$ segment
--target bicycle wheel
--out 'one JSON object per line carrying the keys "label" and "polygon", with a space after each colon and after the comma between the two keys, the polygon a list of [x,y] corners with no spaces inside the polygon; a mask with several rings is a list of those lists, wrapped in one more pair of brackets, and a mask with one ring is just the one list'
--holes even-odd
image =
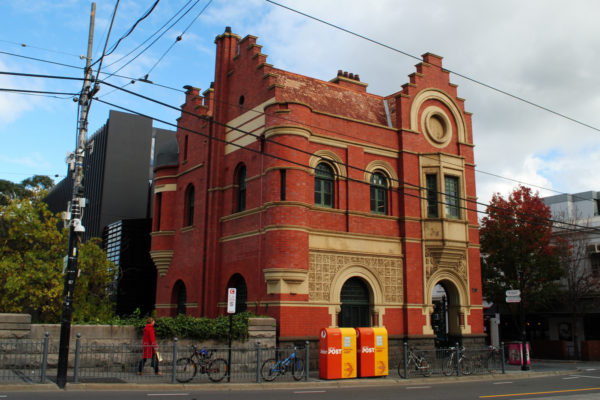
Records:
{"label": "bicycle wheel", "polygon": [[299,358],[295,358],[293,361],[292,366],[292,372],[293,378],[297,381],[301,380],[303,378],[305,371],[303,359]]}
{"label": "bicycle wheel", "polygon": [[431,370],[431,366],[427,360],[426,359],[422,359],[421,361],[421,365],[420,370],[423,375],[423,376],[427,377],[431,376],[432,372]]}
{"label": "bicycle wheel", "polygon": [[273,381],[280,373],[277,361],[274,359],[269,359],[263,362],[261,369],[261,374],[262,378],[266,381]]}
{"label": "bicycle wheel", "polygon": [[197,367],[194,361],[190,358],[181,358],[176,361],[176,380],[181,383],[185,383],[191,381],[197,372]]}
{"label": "bicycle wheel", "polygon": [[460,359],[459,365],[461,369],[461,373],[464,375],[468,375],[472,374],[473,370],[473,366],[472,362],[469,358],[465,357],[464,357]]}
{"label": "bicycle wheel", "polygon": [[487,359],[487,366],[488,372],[492,373],[496,371],[497,370],[501,369],[501,363],[500,354],[495,352],[492,352]]}
{"label": "bicycle wheel", "polygon": [[404,367],[404,363],[400,363],[398,367],[398,372],[400,377],[404,379],[404,378],[408,378],[413,374],[416,369],[416,366],[413,359],[409,360],[405,371]]}
{"label": "bicycle wheel", "polygon": [[455,363],[454,361],[454,357],[447,357],[443,362],[442,367],[442,371],[445,376],[449,376],[455,373],[456,369]]}
{"label": "bicycle wheel", "polygon": [[226,376],[228,369],[227,361],[221,358],[218,358],[211,361],[208,366],[207,370],[207,374],[210,380],[214,382],[218,382],[222,380]]}

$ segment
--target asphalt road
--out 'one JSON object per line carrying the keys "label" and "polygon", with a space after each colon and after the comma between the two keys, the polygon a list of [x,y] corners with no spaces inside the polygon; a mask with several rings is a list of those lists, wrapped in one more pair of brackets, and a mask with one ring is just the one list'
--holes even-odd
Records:
{"label": "asphalt road", "polygon": [[217,388],[196,386],[165,388],[135,388],[127,387],[122,390],[117,386],[110,390],[97,390],[92,387],[81,390],[67,386],[67,390],[47,389],[49,390],[4,392],[0,385],[0,399],[23,400],[83,399],[88,400],[114,400],[118,399],[139,400],[197,400],[201,399],[226,400],[350,400],[359,399],[378,400],[419,399],[428,400],[511,399],[596,400],[600,399],[600,368],[591,368],[562,374],[526,377],[508,374],[495,379],[459,379],[437,378],[408,380],[362,381],[310,382],[298,384],[224,385]]}

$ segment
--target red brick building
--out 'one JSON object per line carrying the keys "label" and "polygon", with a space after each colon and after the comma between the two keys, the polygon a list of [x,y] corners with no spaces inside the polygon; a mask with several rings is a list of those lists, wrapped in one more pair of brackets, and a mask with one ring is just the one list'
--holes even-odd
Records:
{"label": "red brick building", "polygon": [[[158,316],[182,314],[213,316],[226,312],[226,288],[237,287],[239,308],[276,318],[281,341],[318,336],[320,328],[335,326],[386,326],[391,338],[432,338],[442,330],[453,338],[482,337],[483,327],[478,225],[474,202],[476,198],[471,118],[442,64],[441,57],[427,53],[401,90],[384,97],[368,93],[358,75],[339,72],[329,83],[272,67],[253,36],[242,38],[228,30],[214,40],[217,46],[214,84],[200,95],[199,89],[188,87],[177,134],[179,149],[164,149],[158,157],[154,185],[154,220],[151,255],[158,269],[156,307]],[[444,288],[447,300],[445,328],[434,324],[435,286]]]}

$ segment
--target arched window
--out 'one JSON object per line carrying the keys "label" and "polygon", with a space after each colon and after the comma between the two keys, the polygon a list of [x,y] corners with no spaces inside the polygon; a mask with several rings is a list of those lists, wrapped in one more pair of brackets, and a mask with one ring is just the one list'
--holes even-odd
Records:
{"label": "arched window", "polygon": [[172,297],[172,301],[176,306],[176,315],[185,315],[186,313],[187,293],[185,285],[180,279],[175,284],[173,288]]}
{"label": "arched window", "polygon": [[381,214],[388,214],[388,194],[387,179],[381,172],[376,172],[371,175],[370,184],[370,202],[371,212]]}
{"label": "arched window", "polygon": [[242,164],[237,168],[237,172],[236,181],[237,187],[236,212],[244,211],[246,208],[246,167]]}
{"label": "arched window", "polygon": [[194,190],[194,186],[191,184],[187,186],[185,193],[184,221],[184,226],[192,226],[194,222],[194,203],[195,197]]}
{"label": "arched window", "polygon": [[242,275],[238,274],[234,274],[230,279],[227,288],[236,288],[236,314],[243,312],[247,310],[247,287],[244,279]]}
{"label": "arched window", "polygon": [[370,298],[368,285],[364,280],[358,277],[352,277],[346,281],[342,287],[340,295],[341,305],[341,312],[339,316],[338,325],[341,327],[366,327],[371,326],[370,319]]}
{"label": "arched window", "polygon": [[332,167],[325,163],[319,163],[315,170],[315,205],[332,208],[334,204],[334,173]]}

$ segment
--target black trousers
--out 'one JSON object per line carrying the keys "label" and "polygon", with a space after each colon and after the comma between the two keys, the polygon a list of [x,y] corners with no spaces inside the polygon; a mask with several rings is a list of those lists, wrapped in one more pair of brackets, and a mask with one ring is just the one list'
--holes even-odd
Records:
{"label": "black trousers", "polygon": [[[155,367],[154,368],[154,372],[157,373],[159,372],[159,363],[157,358],[156,353],[153,353],[151,360],[151,366]],[[141,373],[145,365],[147,359],[145,358],[143,358],[140,362],[138,367],[138,371]]]}

